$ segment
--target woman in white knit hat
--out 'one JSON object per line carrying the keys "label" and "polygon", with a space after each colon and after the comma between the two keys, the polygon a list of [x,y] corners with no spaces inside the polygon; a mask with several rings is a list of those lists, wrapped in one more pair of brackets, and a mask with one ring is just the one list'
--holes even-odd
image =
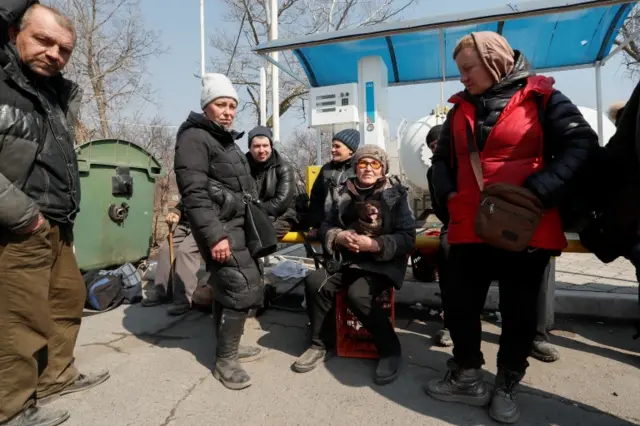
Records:
{"label": "woman in white knit hat", "polygon": [[249,309],[260,307],[263,302],[263,288],[260,271],[256,260],[251,257],[245,243],[243,193],[247,192],[257,197],[255,186],[245,155],[239,149],[235,142],[244,135],[232,129],[238,104],[238,96],[230,80],[222,74],[206,74],[203,78],[201,101],[202,113],[191,112],[178,131],[176,144],[175,169],[177,182],[193,234],[206,262],[214,297],[213,310],[217,337],[214,376],[230,389],[241,390],[251,385],[251,379],[239,362],[256,359],[260,352],[259,348],[239,346]]}

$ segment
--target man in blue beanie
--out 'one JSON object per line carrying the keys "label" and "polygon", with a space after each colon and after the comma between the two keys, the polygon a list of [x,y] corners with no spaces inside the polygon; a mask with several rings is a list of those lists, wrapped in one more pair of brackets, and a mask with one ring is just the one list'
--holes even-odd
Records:
{"label": "man in blue beanie", "polygon": [[351,159],[354,153],[360,145],[360,132],[354,129],[345,129],[335,134],[332,141],[331,152],[331,161],[322,166],[321,170],[311,190],[309,206],[309,224],[312,229],[311,235],[313,236],[329,212],[333,201],[331,195],[332,189],[343,184],[349,178],[355,176],[351,163]]}

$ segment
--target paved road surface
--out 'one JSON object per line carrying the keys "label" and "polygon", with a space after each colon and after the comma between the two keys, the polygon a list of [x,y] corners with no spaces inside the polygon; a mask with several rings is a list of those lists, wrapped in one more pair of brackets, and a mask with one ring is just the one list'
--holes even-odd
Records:
{"label": "paved road surface", "polygon": [[[70,395],[51,404],[55,407],[70,409],[72,417],[67,426],[119,426],[275,425],[493,425],[485,410],[434,401],[423,393],[422,386],[429,379],[442,376],[449,351],[430,347],[429,337],[439,328],[437,323],[397,318],[407,364],[400,378],[394,384],[384,387],[373,385],[371,378],[375,365],[373,361],[333,358],[315,371],[302,375],[291,372],[290,365],[305,348],[306,318],[302,315],[271,311],[264,316],[247,324],[244,342],[261,344],[265,352],[263,358],[246,366],[253,378],[253,387],[241,392],[227,390],[212,377],[210,370],[213,354],[211,317],[207,314],[193,313],[178,319],[167,317],[163,307],[147,308],[128,306],[110,312],[86,317],[78,340],[77,363],[86,370],[107,367],[113,377],[101,386],[81,394]],[[554,364],[543,364],[533,360],[520,397],[523,415],[520,425],[580,425],[615,426],[639,424],[640,417],[640,341],[631,341],[632,330],[628,327],[567,321],[559,326],[553,341],[561,347],[562,359]],[[489,372],[495,373],[496,342],[500,328],[486,323],[483,345]]]}

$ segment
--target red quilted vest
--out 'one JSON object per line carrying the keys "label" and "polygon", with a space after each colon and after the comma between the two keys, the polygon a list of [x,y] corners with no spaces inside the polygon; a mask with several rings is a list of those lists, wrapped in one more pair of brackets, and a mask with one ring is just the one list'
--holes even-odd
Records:
{"label": "red quilted vest", "polygon": [[[501,182],[517,185],[522,185],[526,178],[542,169],[544,164],[542,127],[539,118],[538,105],[534,96],[542,96],[544,106],[553,90],[554,79],[541,76],[528,77],[528,83],[511,98],[488,136],[483,151],[479,153],[482,165],[485,187],[491,184]],[[472,170],[468,149],[467,134],[474,133],[475,106],[458,95],[454,95],[449,101],[457,105],[452,118],[452,150],[457,160],[457,195],[448,201],[450,220],[448,234],[449,244],[480,243],[483,241],[474,232],[474,223],[480,199],[480,191]],[[555,208],[545,213],[531,242],[532,247],[553,250],[563,250],[567,245],[559,214]]]}

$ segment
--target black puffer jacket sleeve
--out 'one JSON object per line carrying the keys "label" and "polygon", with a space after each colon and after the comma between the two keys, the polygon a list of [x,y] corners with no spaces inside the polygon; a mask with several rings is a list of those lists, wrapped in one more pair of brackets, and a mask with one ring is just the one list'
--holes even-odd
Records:
{"label": "black puffer jacket sleeve", "polygon": [[260,203],[262,208],[271,216],[276,217],[282,216],[292,204],[295,193],[295,177],[293,168],[289,163],[284,161],[276,169],[276,176],[277,180],[275,194],[273,198]]}
{"label": "black puffer jacket sleeve", "polygon": [[200,133],[203,131],[194,128],[186,130],[179,135],[176,144],[176,152],[174,162],[177,183],[181,196],[181,200],[191,225],[192,232],[210,248],[223,239],[228,237],[217,215],[220,211],[220,206],[215,205],[208,192],[209,180],[208,176],[210,157],[210,147]]}
{"label": "black puffer jacket sleeve", "polygon": [[326,185],[327,185],[323,177],[326,165],[321,168],[318,176],[317,176],[311,191],[309,199],[309,223],[312,228],[319,228],[324,219],[325,213],[325,201],[327,193]]}
{"label": "black puffer jacket sleeve", "polygon": [[435,188],[433,182],[433,167],[430,167],[427,172],[427,178],[429,191],[431,199],[432,208],[436,217],[446,226],[449,221],[449,216],[447,206],[440,203],[438,201],[435,194],[436,193]]}
{"label": "black puffer jacket sleeve", "polygon": [[592,160],[599,152],[598,136],[584,118],[576,106],[564,95],[558,91],[554,91],[548,101],[543,119],[544,151],[546,166],[539,172],[532,175],[525,181],[524,186],[533,192],[540,200],[545,208],[552,208],[557,207],[566,195],[570,193],[572,189],[587,169]]}
{"label": "black puffer jacket sleeve", "polygon": [[17,23],[24,14],[29,7],[35,4],[41,3],[37,0],[3,0],[0,6],[0,21],[4,24],[13,24]]}
{"label": "black puffer jacket sleeve", "polygon": [[432,178],[434,190],[433,196],[437,205],[446,206],[447,196],[452,192],[456,191],[455,169],[452,167],[453,143],[451,139],[451,122],[455,108],[450,110],[443,125],[432,161]]}

